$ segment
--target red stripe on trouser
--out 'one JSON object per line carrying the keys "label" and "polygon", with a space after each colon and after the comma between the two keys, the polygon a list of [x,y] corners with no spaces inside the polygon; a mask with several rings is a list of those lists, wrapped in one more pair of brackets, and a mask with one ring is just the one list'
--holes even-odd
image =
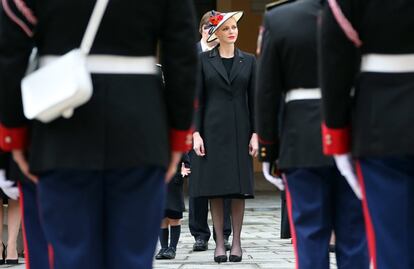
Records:
{"label": "red stripe on trouser", "polygon": [[287,207],[289,219],[290,228],[293,242],[295,259],[296,260],[295,264],[295,268],[298,269],[299,267],[299,261],[297,245],[297,240],[295,227],[293,219],[292,198],[289,190],[286,176],[283,174],[282,176],[284,180],[285,186],[286,197]]}
{"label": "red stripe on trouser", "polygon": [[53,247],[49,242],[48,246],[48,250],[49,264],[50,269],[54,269],[54,251]]}
{"label": "red stripe on trouser", "polygon": [[26,269],[30,269],[29,249],[28,247],[26,231],[24,213],[24,195],[22,189],[21,183],[19,181],[18,184],[19,192],[20,196],[19,200],[20,204],[20,207],[22,219],[22,229],[23,235],[24,253],[25,259]]}
{"label": "red stripe on trouser", "polygon": [[376,248],[376,240],[374,227],[373,225],[371,216],[369,211],[367,198],[365,186],[363,175],[360,163],[361,162],[357,161],[356,166],[356,170],[360,186],[362,191],[363,197],[362,201],[363,211],[365,222],[366,231],[367,235],[369,252],[373,266],[373,269],[377,269]]}

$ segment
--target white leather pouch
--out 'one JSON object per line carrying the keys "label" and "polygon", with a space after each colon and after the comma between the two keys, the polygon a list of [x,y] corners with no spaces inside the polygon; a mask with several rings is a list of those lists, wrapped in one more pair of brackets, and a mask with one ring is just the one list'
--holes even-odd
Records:
{"label": "white leather pouch", "polygon": [[91,77],[86,67],[86,57],[79,49],[75,49],[66,54],[49,64],[32,73],[24,78],[21,85],[22,91],[22,96],[25,116],[29,119],[36,119],[41,121],[47,123],[61,116],[68,118],[72,116],[74,109],[85,103],[91,98],[93,91]]}
{"label": "white leather pouch", "polygon": [[72,116],[74,109],[89,101],[93,92],[91,77],[86,65],[86,58],[89,52],[109,0],[97,0],[97,1],[85,32],[80,49],[75,49],[58,58],[54,61],[42,67],[24,78],[21,83],[23,107],[25,116],[29,119],[36,119],[44,123],[48,123],[61,116],[68,118]]}

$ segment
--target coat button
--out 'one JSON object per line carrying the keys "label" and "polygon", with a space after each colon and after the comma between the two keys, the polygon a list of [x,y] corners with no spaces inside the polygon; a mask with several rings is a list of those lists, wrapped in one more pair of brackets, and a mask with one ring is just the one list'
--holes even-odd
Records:
{"label": "coat button", "polygon": [[12,138],[10,136],[6,136],[5,139],[5,143],[10,144],[12,142]]}
{"label": "coat button", "polygon": [[332,143],[332,136],[329,134],[328,133],[325,137],[325,141],[326,145],[332,145],[333,141]]}
{"label": "coat button", "polygon": [[264,152],[262,152],[261,155],[261,157],[266,157],[266,153]]}

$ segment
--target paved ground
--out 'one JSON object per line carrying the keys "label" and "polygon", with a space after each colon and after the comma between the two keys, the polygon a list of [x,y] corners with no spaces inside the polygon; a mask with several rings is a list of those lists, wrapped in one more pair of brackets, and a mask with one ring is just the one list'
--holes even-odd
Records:
{"label": "paved ground", "polygon": [[[189,232],[188,225],[188,213],[185,211],[183,222],[182,233],[177,252],[177,256],[175,260],[161,261],[154,261],[154,269],[196,269],[219,268],[251,269],[255,268],[290,269],[295,269],[293,247],[290,240],[280,239],[280,197],[275,193],[257,194],[256,199],[247,201],[245,219],[242,234],[243,260],[242,263],[224,263],[219,265],[213,261],[214,241],[210,240],[209,246],[209,250],[204,252],[192,252],[192,246],[194,241]],[[332,264],[332,268],[336,268],[333,255],[331,256]]]}
{"label": "paved ground", "polygon": [[[154,269],[203,269],[218,268],[251,269],[295,269],[293,249],[290,240],[283,239],[279,239],[280,229],[280,199],[276,192],[256,195],[256,199],[247,201],[244,225],[242,234],[243,256],[243,261],[240,263],[230,263],[218,264],[213,262],[214,241],[210,242],[208,251],[202,252],[192,252],[192,246],[194,241],[189,232],[188,225],[188,212],[184,213],[182,233],[178,248],[176,259],[167,261],[154,261]],[[24,263],[13,267],[5,265],[0,266],[0,268],[6,268],[25,269]],[[333,255],[331,256],[332,264],[332,268],[336,268]]]}

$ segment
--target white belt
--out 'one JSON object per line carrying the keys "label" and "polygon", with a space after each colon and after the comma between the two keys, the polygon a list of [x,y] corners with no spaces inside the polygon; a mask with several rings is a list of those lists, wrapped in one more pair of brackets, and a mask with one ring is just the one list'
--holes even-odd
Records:
{"label": "white belt", "polygon": [[319,99],[321,98],[321,92],[320,88],[305,88],[298,88],[296,89],[292,89],[287,92],[285,96],[285,102],[287,103],[291,101],[300,100]]}
{"label": "white belt", "polygon": [[[91,73],[110,74],[157,74],[156,62],[156,58],[153,56],[136,57],[128,56],[104,55],[88,55],[86,63],[88,69]],[[57,59],[59,56],[50,55],[47,55],[40,57],[39,62],[40,66],[44,66]]]}
{"label": "white belt", "polygon": [[401,54],[397,55],[375,54],[367,54],[362,57],[361,66],[361,72],[370,72],[391,73],[397,73],[414,72],[414,54]]}

